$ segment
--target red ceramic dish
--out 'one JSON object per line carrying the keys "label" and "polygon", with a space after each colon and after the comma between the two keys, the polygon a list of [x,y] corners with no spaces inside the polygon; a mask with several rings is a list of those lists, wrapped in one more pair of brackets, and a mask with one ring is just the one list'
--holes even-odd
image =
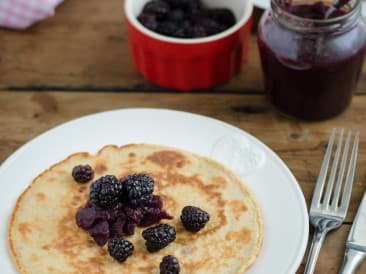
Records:
{"label": "red ceramic dish", "polygon": [[227,81],[240,71],[243,61],[247,58],[250,35],[251,17],[253,6],[251,0],[228,0],[224,1],[216,0],[212,0],[202,1],[209,7],[226,7],[231,9],[234,13],[237,19],[237,23],[227,30],[218,34],[203,38],[186,39],[180,38],[167,37],[151,31],[143,26],[137,19],[144,5],[149,0],[125,0],[125,12],[127,20],[129,42],[134,63],[138,71],[143,74],[145,78],[163,87],[176,89],[186,91],[197,89],[207,89],[216,85]]}

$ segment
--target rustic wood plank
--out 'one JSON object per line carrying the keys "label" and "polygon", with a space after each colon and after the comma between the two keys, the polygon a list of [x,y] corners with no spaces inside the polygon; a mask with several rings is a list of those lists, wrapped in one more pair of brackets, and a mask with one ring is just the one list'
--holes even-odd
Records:
{"label": "rustic wood plank", "polygon": [[206,115],[222,120],[240,128],[254,135],[273,149],[287,164],[298,180],[308,203],[311,196],[321,163],[329,133],[333,127],[343,127],[360,131],[361,135],[360,152],[353,196],[346,222],[351,222],[365,187],[366,165],[366,127],[364,123],[366,116],[365,108],[366,102],[366,96],[355,96],[351,106],[343,115],[327,121],[310,123],[287,119],[275,112],[262,95],[225,94],[157,93],[110,93],[96,92],[92,93],[72,92],[0,92],[0,161],[2,161],[18,147],[32,138],[50,128],[74,118],[96,112],[113,109],[135,107],[148,107],[169,108]]}
{"label": "rustic wood plank", "polygon": [[[98,89],[109,88],[147,90],[157,90],[162,89],[144,79],[134,68],[130,57],[123,11],[123,1],[105,1],[91,0],[86,2],[81,0],[67,0],[58,8],[55,16],[42,22],[22,33],[0,29],[0,51],[7,54],[0,54],[0,88],[5,89],[57,87],[56,88]],[[260,90],[261,83],[258,63],[253,55],[253,59],[240,76],[221,89],[227,90]],[[256,47],[252,38],[252,48]]]}
{"label": "rustic wood plank", "polygon": [[[0,29],[0,89],[30,89],[89,90],[93,89],[100,90],[162,90],[159,87],[147,81],[134,69],[129,52],[123,9],[123,1],[75,0],[68,0],[59,6],[55,16],[44,21],[23,32]],[[241,92],[262,92],[263,85],[255,34],[253,35],[250,44],[250,52],[249,59],[242,72],[228,83],[215,88],[218,92],[236,91]],[[356,92],[366,92],[366,65]],[[257,10],[255,23],[260,14]]]}

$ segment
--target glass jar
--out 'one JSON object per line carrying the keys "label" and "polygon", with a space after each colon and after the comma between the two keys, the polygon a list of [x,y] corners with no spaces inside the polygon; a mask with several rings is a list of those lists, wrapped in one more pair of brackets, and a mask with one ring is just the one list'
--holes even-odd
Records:
{"label": "glass jar", "polygon": [[289,2],[285,0],[271,0],[271,9],[265,12],[260,21],[258,31],[258,43],[264,79],[266,94],[270,101],[280,112],[293,117],[308,120],[319,120],[332,117],[344,111],[349,104],[361,71],[366,47],[366,27],[361,14],[361,4],[359,0],[351,1],[343,7],[330,12],[331,2],[312,2],[307,0]]}

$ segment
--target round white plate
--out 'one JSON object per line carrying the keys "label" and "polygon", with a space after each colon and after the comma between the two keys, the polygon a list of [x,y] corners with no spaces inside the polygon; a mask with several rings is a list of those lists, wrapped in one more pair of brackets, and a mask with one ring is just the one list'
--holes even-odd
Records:
{"label": "round white plate", "polygon": [[94,114],[83,117],[64,124],[48,131],[27,143],[10,156],[0,167],[0,182],[2,191],[0,193],[0,217],[2,221],[0,225],[0,265],[2,274],[13,274],[17,273],[9,253],[7,235],[8,221],[17,198],[36,176],[51,165],[63,159],[72,153],[82,151],[95,152],[106,144],[123,145],[129,143],[151,143],[172,146],[217,159],[233,169],[246,183],[254,193],[262,209],[265,227],[264,242],[258,258],[246,274],[262,274],[266,273],[287,274],[295,273],[302,260],[306,247],[308,236],[308,218],[306,204],[302,193],[296,180],[290,171],[277,155],[257,139],[242,130],[220,121],[203,116],[178,111],[158,109],[124,109]]}

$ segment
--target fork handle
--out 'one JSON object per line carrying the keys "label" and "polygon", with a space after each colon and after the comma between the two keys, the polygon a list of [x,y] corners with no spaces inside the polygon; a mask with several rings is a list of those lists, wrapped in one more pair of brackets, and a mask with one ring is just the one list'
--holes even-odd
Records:
{"label": "fork handle", "polygon": [[344,257],[343,263],[340,271],[339,274],[353,274],[359,265],[365,257],[366,256],[365,252],[352,249],[348,247],[347,247],[345,252]]}
{"label": "fork handle", "polygon": [[312,274],[314,271],[317,259],[319,255],[320,249],[322,245],[326,235],[327,234],[329,230],[316,228],[314,232],[314,233],[312,241],[306,266],[305,267],[304,274]]}

